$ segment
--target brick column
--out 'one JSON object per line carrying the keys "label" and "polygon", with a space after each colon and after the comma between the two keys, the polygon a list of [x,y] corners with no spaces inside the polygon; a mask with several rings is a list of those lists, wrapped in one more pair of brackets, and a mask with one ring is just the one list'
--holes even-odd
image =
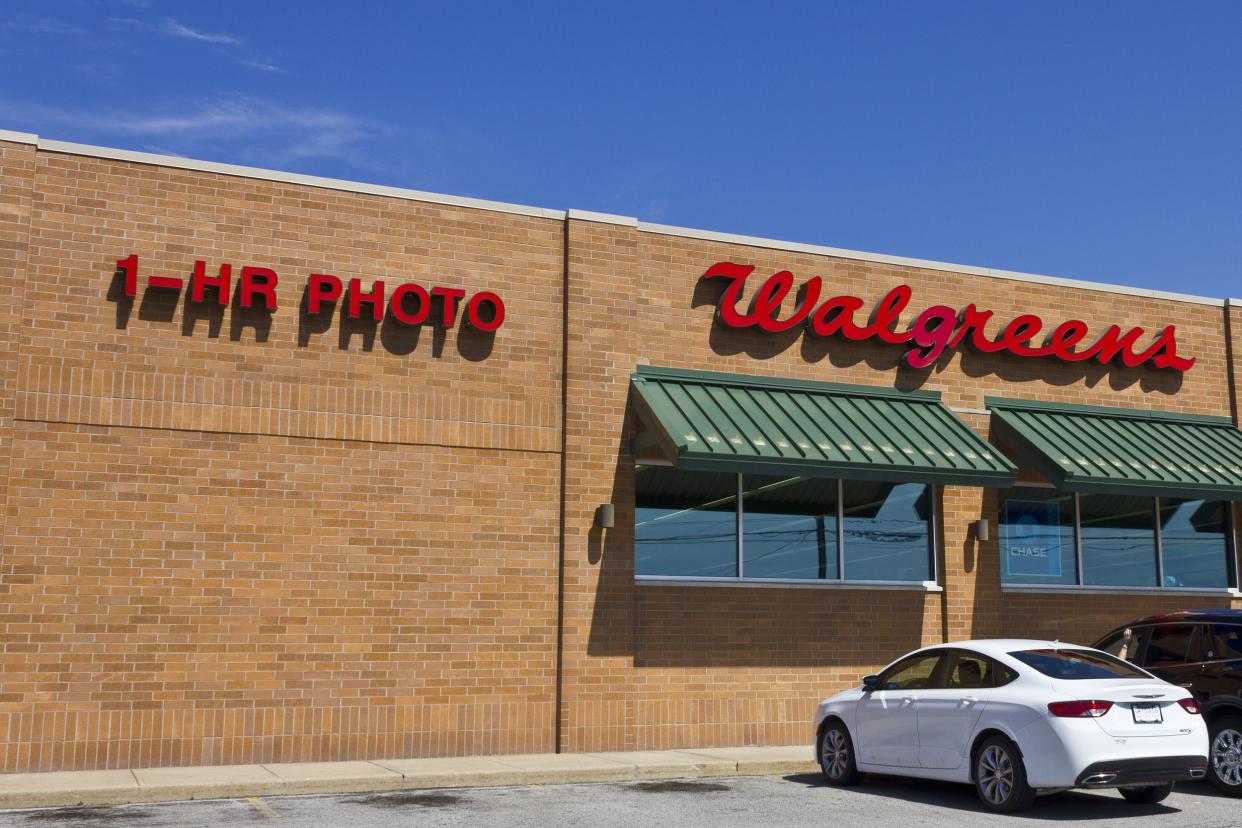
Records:
{"label": "brick column", "polygon": [[[1239,383],[1242,378],[1242,365],[1238,364],[1242,357],[1242,299],[1229,298],[1223,309],[1223,330],[1225,338],[1227,366],[1229,409],[1235,425],[1242,425],[1242,401],[1239,396],[1240,392]],[[1232,511],[1235,558],[1235,573],[1242,573],[1242,533],[1242,509],[1235,501]],[[1235,599],[1231,603],[1234,608],[1242,609],[1242,599]]]}
{"label": "brick column", "polygon": [[637,230],[632,220],[601,216],[584,221],[572,211],[567,222],[567,369],[563,651],[562,662],[561,750],[622,750],[634,747],[632,682],[634,662],[632,647],[633,601],[632,525],[603,529],[594,527],[597,506],[633,498],[633,463],[628,451],[627,403],[634,337]]}
{"label": "brick column", "polygon": [[28,258],[29,230],[36,151],[35,145],[0,140],[0,564],[4,549],[9,471],[12,441],[12,426],[15,409],[19,373],[18,342],[23,315],[24,294]]}
{"label": "brick column", "polygon": [[[944,641],[956,641],[1000,635],[1004,626],[999,561],[997,490],[971,486],[944,486],[942,495],[943,551],[941,582],[944,588]],[[990,415],[973,409],[969,412],[958,410],[957,415],[987,440]],[[986,518],[992,527],[989,539],[981,542],[977,535],[975,522]]]}

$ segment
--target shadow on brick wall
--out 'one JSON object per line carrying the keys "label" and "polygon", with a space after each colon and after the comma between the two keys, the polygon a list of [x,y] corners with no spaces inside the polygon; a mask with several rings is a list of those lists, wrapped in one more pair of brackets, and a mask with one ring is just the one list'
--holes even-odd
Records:
{"label": "shadow on brick wall", "polygon": [[[1119,391],[1138,384],[1143,391],[1173,395],[1179,391],[1183,383],[1184,373],[1178,371],[1154,369],[1148,366],[1129,368],[1114,364],[1103,365],[1095,362],[1066,363],[1050,358],[1023,358],[1001,355],[986,355],[970,349],[959,350],[961,372],[972,378],[995,376],[1012,383],[1035,383],[1055,387],[1082,384],[1090,389],[1106,381],[1112,390]],[[952,360],[952,354],[945,354],[937,364],[937,371]]]}
{"label": "shadow on brick wall", "polygon": [[230,341],[240,341],[247,328],[253,330],[255,342],[263,343],[269,340],[274,311],[268,310],[261,298],[254,299],[250,308],[244,307],[241,302],[241,282],[238,280],[233,292],[230,316],[229,337]]}
{"label": "shadow on brick wall", "polygon": [[[348,351],[357,346],[363,352],[373,351],[377,340],[385,352],[398,356],[410,355],[421,346],[430,348],[432,357],[442,358],[448,339],[448,328],[429,322],[416,325],[407,325],[397,321],[387,308],[380,322],[369,315],[369,306],[364,306],[364,315],[356,320],[348,316],[348,304],[345,299],[325,301],[319,314],[309,313],[309,286],[304,286],[298,309],[297,345],[308,348],[314,336],[329,335],[334,322],[337,328],[337,349]],[[455,322],[455,344],[459,354],[469,361],[481,361],[489,357],[494,349],[495,333],[479,331],[466,323],[460,312]],[[433,297],[428,319],[441,319],[443,314],[442,297]]]}
{"label": "shadow on brick wall", "polygon": [[106,294],[107,301],[115,303],[116,309],[115,328],[120,329],[127,328],[133,311],[134,299],[125,294],[125,271],[119,267],[115,269]]}
{"label": "shadow on brick wall", "polygon": [[[998,637],[1006,634],[1000,580],[999,535],[999,489],[982,489],[981,517],[989,520],[994,528],[988,542],[979,542],[973,528],[963,535],[963,568],[968,576],[973,576],[973,591],[971,611],[970,634],[972,638]],[[996,444],[995,434],[989,433],[989,440]]]}
{"label": "shadow on brick wall", "polygon": [[186,337],[194,337],[199,321],[205,321],[207,336],[214,339],[220,337],[227,306],[219,304],[216,298],[217,292],[216,287],[207,287],[203,293],[204,302],[191,302],[191,290],[186,287],[182,311],[182,335]]}

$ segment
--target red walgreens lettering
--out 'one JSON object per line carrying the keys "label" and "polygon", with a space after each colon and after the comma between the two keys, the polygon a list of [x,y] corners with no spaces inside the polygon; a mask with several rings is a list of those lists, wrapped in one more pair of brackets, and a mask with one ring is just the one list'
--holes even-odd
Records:
{"label": "red walgreens lettering", "polygon": [[890,344],[915,344],[902,357],[914,368],[929,367],[946,351],[967,343],[984,354],[1006,352],[1021,357],[1050,357],[1066,362],[1096,361],[1102,364],[1117,362],[1129,368],[1147,364],[1157,368],[1187,372],[1196,361],[1177,354],[1175,325],[1165,326],[1142,351],[1137,345],[1147,332],[1139,326],[1125,331],[1118,325],[1109,326],[1093,344],[1074,350],[1089,334],[1088,326],[1080,320],[1066,320],[1048,332],[1041,344],[1033,344],[1046,325],[1036,314],[1023,313],[1005,324],[993,339],[984,331],[994,314],[970,304],[960,311],[940,304],[919,312],[908,329],[899,332],[895,327],[913,292],[906,284],[891,289],[876,305],[866,325],[857,324],[855,314],[865,306],[863,299],[848,295],[832,296],[816,306],[824,287],[821,277],[814,277],[805,284],[800,301],[785,319],[779,318],[782,305],[793,289],[794,279],[790,271],[780,271],[767,278],[754,292],[748,310],[739,310],[746,283],[755,267],[720,261],[708,268],[703,277],[728,282],[717,309],[722,324],[736,328],[756,327],[767,332],[783,332],[801,324],[817,336],[839,335],[855,342],[874,338]]}

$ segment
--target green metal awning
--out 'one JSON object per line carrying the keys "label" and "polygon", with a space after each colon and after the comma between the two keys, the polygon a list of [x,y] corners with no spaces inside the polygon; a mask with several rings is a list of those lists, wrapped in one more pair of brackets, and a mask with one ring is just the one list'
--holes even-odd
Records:
{"label": "green metal awning", "polygon": [[646,430],[645,440],[654,441],[679,469],[698,470],[1003,487],[1013,485],[1017,468],[945,407],[936,393],[642,366],[631,376],[634,404]]}
{"label": "green metal awning", "polygon": [[1131,409],[1059,404],[988,397],[986,403],[993,413],[993,428],[999,440],[1019,454],[1022,459],[1063,490],[1191,498],[1242,499],[1242,435],[1229,418]]}

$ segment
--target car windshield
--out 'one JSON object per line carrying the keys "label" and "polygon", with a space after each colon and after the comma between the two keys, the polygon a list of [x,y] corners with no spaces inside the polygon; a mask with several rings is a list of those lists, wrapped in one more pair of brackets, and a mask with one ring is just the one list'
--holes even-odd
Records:
{"label": "car windshield", "polygon": [[1104,653],[1081,649],[1039,649],[1012,652],[1008,654],[1050,678],[1066,680],[1118,679],[1151,678],[1148,674],[1125,662]]}

